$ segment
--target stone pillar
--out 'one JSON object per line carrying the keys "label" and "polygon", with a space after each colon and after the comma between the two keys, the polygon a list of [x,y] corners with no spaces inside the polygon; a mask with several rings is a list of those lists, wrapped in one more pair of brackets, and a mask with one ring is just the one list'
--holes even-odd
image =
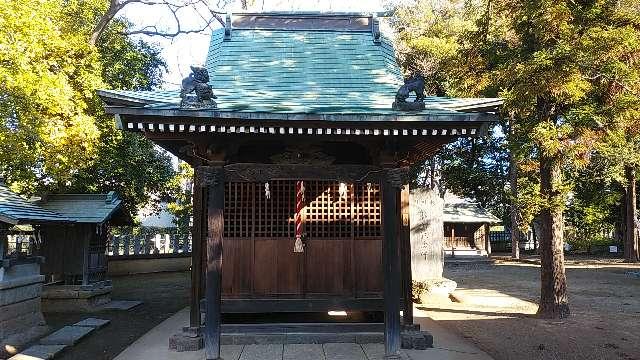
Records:
{"label": "stone pillar", "polygon": [[410,199],[410,227],[411,261],[412,275],[414,281],[423,281],[442,278],[444,263],[443,255],[444,243],[443,212],[444,201],[439,195],[437,189],[431,189],[420,188],[411,190]]}
{"label": "stone pillar", "polygon": [[0,359],[12,354],[13,350],[43,335],[47,330],[44,318],[41,311],[41,296],[44,278],[40,273],[40,264],[43,258],[35,257],[23,259],[0,259]]}

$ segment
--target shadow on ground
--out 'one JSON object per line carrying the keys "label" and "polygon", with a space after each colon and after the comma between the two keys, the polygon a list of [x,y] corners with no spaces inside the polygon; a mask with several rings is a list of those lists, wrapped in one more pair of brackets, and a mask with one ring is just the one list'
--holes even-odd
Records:
{"label": "shadow on ground", "polygon": [[112,278],[114,289],[112,295],[112,299],[133,300],[141,300],[143,304],[128,311],[104,311],[89,313],[44,313],[47,324],[54,330],[91,316],[111,320],[109,325],[95,332],[61,354],[57,359],[66,360],[83,360],[92,359],[101,360],[112,359],[134,341],[151,329],[175,313],[188,305],[189,301],[190,277],[190,272],[145,274]]}
{"label": "shadow on ground", "polygon": [[441,302],[419,306],[417,316],[423,314],[436,320],[445,327],[455,331],[469,339],[496,359],[516,359],[520,360],[537,359],[609,359],[640,360],[640,279],[626,275],[630,271],[637,271],[638,267],[615,263],[606,266],[574,264],[567,269],[570,304],[572,315],[568,319],[556,320],[542,320],[535,316],[539,294],[540,278],[539,267],[535,265],[506,262],[491,265],[449,266],[445,269],[445,277],[457,281],[462,302]]}

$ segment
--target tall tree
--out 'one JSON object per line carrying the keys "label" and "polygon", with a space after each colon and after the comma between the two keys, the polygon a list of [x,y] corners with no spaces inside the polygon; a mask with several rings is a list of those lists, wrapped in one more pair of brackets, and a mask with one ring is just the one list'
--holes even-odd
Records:
{"label": "tall tree", "polygon": [[[571,185],[563,176],[563,171],[574,171],[586,165],[597,144],[606,141],[607,134],[637,123],[638,117],[630,116],[629,105],[638,94],[635,80],[638,36],[637,25],[639,3],[628,0],[612,1],[488,0],[474,4],[466,1],[463,6],[474,11],[481,10],[476,26],[457,36],[454,54],[448,57],[446,75],[449,93],[478,94],[502,97],[505,101],[503,112],[515,120],[514,135],[526,149],[523,169],[536,165],[539,181],[538,205],[540,212],[541,293],[538,313],[542,317],[554,318],[569,316],[569,310],[563,250],[563,213]],[[621,69],[626,81],[621,83]]]}
{"label": "tall tree", "polygon": [[[170,159],[159,151],[148,141],[137,136],[116,130],[113,118],[104,114],[100,100],[95,93],[96,89],[110,87],[135,90],[148,90],[160,84],[164,66],[159,50],[146,43],[129,39],[122,31],[131,25],[121,20],[113,21],[96,46],[89,45],[88,39],[92,22],[103,9],[101,1],[68,1],[40,0],[36,2],[0,2],[0,120],[0,172],[15,189],[28,194],[44,192],[99,192],[118,189],[131,212],[151,199],[150,193],[163,194],[169,192],[167,184],[173,175]],[[144,160],[149,164],[149,172],[137,162]]]}

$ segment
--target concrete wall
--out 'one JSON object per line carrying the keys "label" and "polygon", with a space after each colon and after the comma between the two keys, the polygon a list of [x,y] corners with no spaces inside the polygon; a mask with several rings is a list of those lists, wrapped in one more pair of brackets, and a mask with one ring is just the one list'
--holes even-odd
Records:
{"label": "concrete wall", "polygon": [[186,271],[190,270],[191,262],[191,256],[168,256],[166,257],[135,257],[109,258],[108,263],[108,276],[162,272]]}

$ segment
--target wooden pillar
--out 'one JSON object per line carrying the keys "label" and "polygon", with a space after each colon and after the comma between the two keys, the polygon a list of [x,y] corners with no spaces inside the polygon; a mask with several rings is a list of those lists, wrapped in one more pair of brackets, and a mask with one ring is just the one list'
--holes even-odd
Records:
{"label": "wooden pillar", "polygon": [[6,257],[8,249],[8,226],[4,223],[0,223],[0,262]]}
{"label": "wooden pillar", "polygon": [[207,206],[208,232],[206,248],[207,253],[206,272],[206,282],[205,299],[206,303],[205,322],[205,354],[207,360],[215,360],[220,359],[221,315],[222,262],[223,258],[223,233],[224,217],[223,213],[224,205],[224,169],[221,167],[213,167],[208,170],[207,181],[209,188]]}
{"label": "wooden pillar", "polygon": [[202,295],[201,288],[201,275],[203,274],[202,261],[202,247],[206,232],[206,220],[205,222],[206,211],[203,202],[207,194],[207,189],[202,182],[202,177],[199,168],[194,170],[193,185],[193,194],[192,213],[193,219],[191,252],[191,287],[190,310],[190,327],[197,330],[200,326],[200,300]]}
{"label": "wooden pillar", "polygon": [[83,254],[82,277],[82,285],[86,287],[89,283],[89,255],[90,237],[96,236],[96,228],[100,224],[88,225],[84,225],[83,223],[83,227],[86,227],[85,231],[88,230],[83,238]]}
{"label": "wooden pillar", "polygon": [[484,224],[485,230],[485,249],[487,253],[488,256],[490,256],[492,251],[491,249],[490,236],[490,230],[491,226],[489,223],[485,223],[487,224]]}
{"label": "wooden pillar", "polygon": [[[385,359],[400,359],[400,349],[401,345],[400,338],[400,293],[401,281],[399,261],[398,221],[399,217],[400,187],[403,185],[395,179],[393,175],[389,175],[382,183],[383,231],[384,236],[383,245],[384,296],[384,328],[385,350]],[[391,174],[395,169],[388,170]]]}
{"label": "wooden pillar", "polygon": [[410,192],[409,185],[407,184],[403,186],[401,194],[401,205],[402,223],[400,227],[400,263],[402,276],[403,296],[403,325],[413,325],[413,319],[412,285],[411,258],[410,227],[410,207],[409,200]]}

